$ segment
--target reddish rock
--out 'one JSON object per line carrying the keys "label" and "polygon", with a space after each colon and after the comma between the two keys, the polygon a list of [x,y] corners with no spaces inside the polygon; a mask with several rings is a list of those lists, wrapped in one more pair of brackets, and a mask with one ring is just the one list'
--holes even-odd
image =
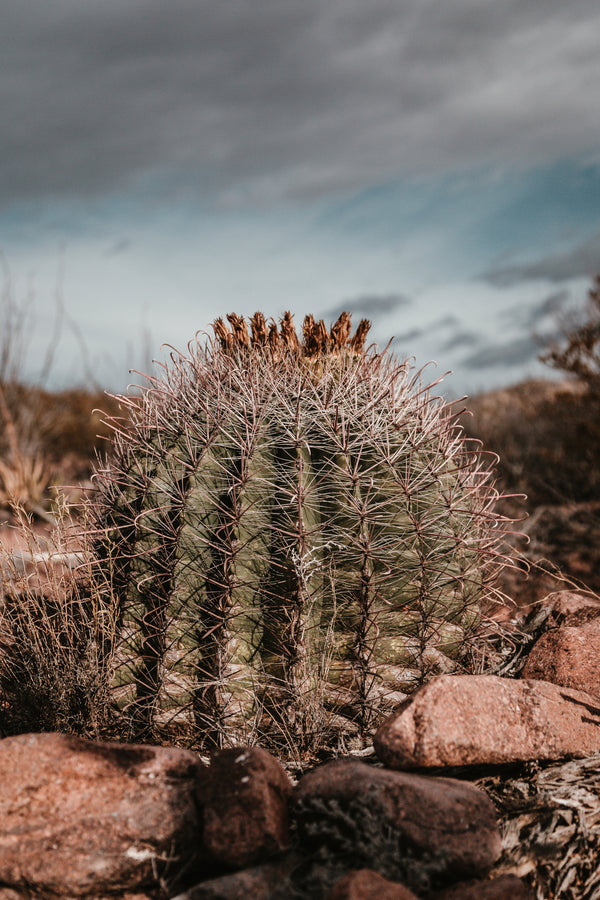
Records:
{"label": "reddish rock", "polygon": [[582,593],[570,591],[559,591],[545,597],[546,604],[550,604],[552,613],[558,624],[577,625],[600,617],[600,598],[593,596],[588,593]]}
{"label": "reddish rock", "polygon": [[[135,894],[127,893],[119,895],[118,900],[151,900],[153,899],[146,894],[136,893]],[[109,896],[97,897],[93,896],[85,900],[115,900],[114,896],[110,897]]]}
{"label": "reddish rock", "polygon": [[[153,891],[152,896],[145,893],[138,893],[140,892],[118,894],[118,900],[154,900],[158,896],[162,896],[162,892],[159,887],[156,892]],[[109,895],[105,894],[100,895],[95,894],[91,895],[86,895],[84,900],[117,900],[114,894]],[[76,899],[66,895],[61,895],[59,900],[74,900]],[[27,900],[35,900],[28,893]],[[3,900],[1,893],[0,895],[0,900]],[[20,900],[24,900],[23,895]]]}
{"label": "reddish rock", "polygon": [[[145,894],[136,893],[134,894],[126,893],[128,894],[123,894],[120,900],[150,900],[150,898]],[[107,900],[111,900],[108,897]]]}
{"label": "reddish rock", "polygon": [[532,893],[528,886],[520,879],[513,875],[504,875],[493,879],[481,881],[462,882],[435,894],[433,900],[532,900]]}
{"label": "reddish rock", "polygon": [[43,897],[96,895],[135,892],[156,884],[162,873],[173,877],[181,860],[190,863],[199,847],[200,827],[195,800],[195,783],[202,766],[197,755],[188,751],[171,748],[89,742],[73,736],[47,734],[13,736],[0,741],[0,882],[16,889],[29,889]]}
{"label": "reddish rock", "polygon": [[[299,835],[305,852],[320,852],[330,843],[332,859],[342,847],[346,860],[350,860],[357,867],[371,868],[405,883],[413,889],[422,876],[434,883],[441,879],[474,877],[487,872],[501,854],[501,842],[492,802],[484,792],[468,783],[448,778],[437,778],[385,770],[356,760],[342,759],[323,765],[304,776],[295,791],[295,810]],[[404,858],[410,861],[414,878],[404,878]]]}
{"label": "reddish rock", "polygon": [[596,618],[579,626],[563,626],[547,632],[539,638],[530,652],[526,663],[521,673],[522,678],[538,679],[582,691],[596,697],[600,697],[600,619]]}
{"label": "reddish rock", "polygon": [[543,681],[507,679],[495,676],[460,676],[444,675],[432,680],[401,705],[376,733],[374,743],[378,757],[391,768],[401,768],[504,763],[521,760],[592,756],[600,751],[600,702],[587,694]]}
{"label": "reddish rock", "polygon": [[521,615],[528,630],[542,626],[545,630],[562,625],[573,626],[580,625],[600,617],[600,599],[587,594],[565,590],[551,593],[540,600],[523,609]]}
{"label": "reddish rock", "polygon": [[269,900],[277,889],[280,897],[286,896],[281,889],[296,862],[295,858],[291,856],[279,860],[246,869],[242,871],[205,881],[174,897],[173,900]]}
{"label": "reddish rock", "polygon": [[334,884],[328,896],[328,900],[418,900],[415,894],[402,884],[388,880],[375,871],[368,869],[363,869],[350,872]]}
{"label": "reddish rock", "polygon": [[250,865],[285,849],[289,843],[287,805],[292,789],[291,783],[281,764],[267,752],[259,748],[226,749],[214,757],[209,768],[203,774],[199,781],[198,792],[199,803],[203,808],[203,847],[212,861],[235,869]]}

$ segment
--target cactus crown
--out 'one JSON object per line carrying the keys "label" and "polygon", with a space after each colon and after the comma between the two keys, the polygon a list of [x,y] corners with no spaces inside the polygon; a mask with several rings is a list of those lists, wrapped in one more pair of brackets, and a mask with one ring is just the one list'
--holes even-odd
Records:
{"label": "cactus crown", "polygon": [[121,642],[116,654],[115,691],[131,732],[145,739],[164,734],[202,746],[259,741],[294,756],[334,739],[361,742],[380,718],[432,673],[464,669],[478,644],[483,606],[494,592],[494,577],[503,560],[498,547],[502,537],[491,464],[469,448],[448,407],[421,385],[420,375],[385,351],[363,348],[370,323],[363,319],[353,336],[348,312],[330,328],[306,316],[300,341],[288,312],[278,325],[256,312],[249,325],[235,313],[214,322],[214,337],[190,344],[188,356],[175,352],[140,395],[127,398],[132,426],[117,430],[112,463],[97,471],[92,547],[97,566],[109,576],[120,605]]}
{"label": "cactus crown", "polygon": [[329,332],[323,320],[316,321],[310,313],[304,317],[301,342],[296,332],[291,312],[284,312],[278,331],[277,323],[272,319],[268,328],[264,314],[257,312],[250,319],[251,332],[249,334],[247,325],[243,317],[233,313],[226,315],[231,327],[230,332],[222,318],[216,319],[212,326],[223,350],[268,348],[272,355],[277,356],[286,351],[309,358],[328,353],[338,354],[347,349],[358,355],[363,352],[366,337],[371,323],[366,319],[361,320],[355,334],[351,337],[351,314],[343,311]]}

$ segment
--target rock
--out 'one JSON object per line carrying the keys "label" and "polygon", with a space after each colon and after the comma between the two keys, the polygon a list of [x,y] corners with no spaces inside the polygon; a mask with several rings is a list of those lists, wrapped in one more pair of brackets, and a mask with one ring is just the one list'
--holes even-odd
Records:
{"label": "rock", "polygon": [[545,681],[505,679],[497,676],[443,675],[426,684],[410,698],[380,727],[373,740],[377,754],[389,768],[404,768],[496,764],[524,760],[550,760],[568,757],[586,757],[600,752],[600,702],[584,692],[558,686]]}
{"label": "rock", "polygon": [[[146,894],[136,893],[134,894],[130,893],[120,894],[117,900],[153,900]],[[108,896],[96,897],[87,897],[86,900],[115,900],[114,895],[112,897]]]}
{"label": "rock", "polygon": [[[40,894],[32,894],[29,890],[17,891],[10,888],[6,888],[0,887],[0,900],[40,900]],[[138,892],[134,893],[119,893],[118,900],[154,900],[147,894]],[[84,900],[117,900],[114,894],[109,895],[87,894]],[[78,900],[72,895],[68,895],[64,893],[60,895],[60,900]]]}
{"label": "rock", "polygon": [[[126,893],[121,896],[120,900],[151,900],[146,894],[135,893],[135,894]],[[108,897],[107,900],[111,900]]]}
{"label": "rock", "polygon": [[195,783],[202,766],[197,755],[181,749],[91,742],[72,736],[48,733],[15,736],[0,741],[0,883],[18,889],[28,889],[47,898],[136,892],[175,876],[182,860],[189,866],[199,849],[200,826],[195,799]]}
{"label": "rock", "polygon": [[296,788],[294,808],[301,850],[323,865],[340,869],[338,878],[350,869],[369,868],[390,879],[400,881],[416,893],[423,892],[452,880],[485,874],[500,855],[501,844],[493,805],[484,792],[467,783],[447,778],[437,778],[385,770],[356,760],[342,759],[323,765],[304,776]]}
{"label": "rock", "polygon": [[435,894],[433,900],[532,900],[532,894],[528,886],[520,879],[513,875],[504,875],[485,881],[474,881],[457,884]]}
{"label": "rock", "polygon": [[292,856],[246,869],[242,871],[205,881],[174,897],[173,900],[270,900],[275,896],[287,899],[286,881],[295,862],[295,858]]}
{"label": "rock", "polygon": [[529,605],[516,607],[508,605],[498,606],[491,612],[491,620],[500,627],[497,637],[502,636],[499,651],[506,661],[496,670],[503,676],[513,678],[520,676],[533,646],[544,634],[561,626],[579,626],[596,620],[600,621],[600,599],[588,594],[565,590],[556,591]]}
{"label": "rock", "polygon": [[540,600],[521,610],[521,616],[528,631],[543,626],[544,630],[563,625],[572,626],[580,625],[600,617],[600,599],[588,594],[565,590],[550,593]]}
{"label": "rock", "polygon": [[595,697],[600,697],[600,619],[595,618],[579,626],[563,626],[547,632],[537,641],[530,652],[526,663],[521,673],[522,678],[543,680],[585,692]]}
{"label": "rock", "polygon": [[202,773],[198,783],[198,798],[203,811],[203,846],[210,860],[234,869],[251,865],[287,848],[289,842],[287,805],[292,789],[291,782],[281,764],[265,750],[256,747],[224,750],[214,757],[209,768]]}
{"label": "rock", "polygon": [[375,871],[368,869],[362,869],[350,872],[335,883],[328,896],[328,900],[418,900],[415,894],[403,885],[397,882],[389,881]]}

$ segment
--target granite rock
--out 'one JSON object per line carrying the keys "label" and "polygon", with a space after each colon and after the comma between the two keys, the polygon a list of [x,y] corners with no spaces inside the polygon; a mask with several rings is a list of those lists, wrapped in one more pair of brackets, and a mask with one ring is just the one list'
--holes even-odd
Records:
{"label": "granite rock", "polygon": [[200,826],[195,797],[195,783],[202,766],[196,754],[180,749],[92,742],[59,733],[18,735],[0,740],[0,883],[16,890],[29,890],[46,898],[139,892],[176,873],[181,863],[190,864],[199,848]]}
{"label": "granite rock", "polygon": [[548,631],[539,638],[529,653],[527,661],[521,673],[522,678],[543,680],[585,692],[595,697],[600,697],[600,619],[595,618],[578,626],[564,626]]}
{"label": "granite rock", "polygon": [[378,757],[390,768],[447,767],[505,763],[527,760],[550,760],[568,757],[586,757],[600,752],[600,701],[583,692],[532,679],[517,680],[488,675],[442,675],[425,685],[399,707],[375,734],[374,743]]}
{"label": "granite rock", "polygon": [[493,805],[485,793],[472,785],[455,779],[430,777],[378,768],[356,760],[342,759],[321,766],[304,776],[295,790],[294,807],[301,849],[306,854],[344,867],[341,875],[352,869],[369,868],[390,879],[399,881],[417,893],[451,881],[485,874],[501,854],[501,844]]}
{"label": "granite rock", "polygon": [[288,800],[292,791],[292,785],[283,767],[270,753],[258,747],[223,750],[213,758],[209,767],[201,773],[198,782],[197,796],[203,819],[203,847],[209,861],[233,869],[239,869],[261,861],[286,849],[289,842],[288,815]]}

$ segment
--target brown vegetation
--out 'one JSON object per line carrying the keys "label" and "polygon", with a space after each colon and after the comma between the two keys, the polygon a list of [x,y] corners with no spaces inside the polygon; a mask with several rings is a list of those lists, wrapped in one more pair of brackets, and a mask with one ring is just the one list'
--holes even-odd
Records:
{"label": "brown vegetation", "polygon": [[564,381],[527,381],[512,387],[477,397],[470,401],[471,416],[464,417],[463,424],[469,434],[481,440],[499,455],[498,472],[502,492],[526,494],[526,499],[512,501],[511,512],[530,516],[523,529],[531,541],[518,544],[523,558],[533,565],[529,580],[522,573],[506,587],[521,602],[529,602],[570,582],[600,592],[600,279],[598,275],[592,288],[583,314],[563,323],[563,340],[540,358],[567,376]]}
{"label": "brown vegetation", "polygon": [[39,387],[13,381],[0,386],[3,402],[0,406],[3,427],[0,431],[0,459],[10,465],[15,456],[42,461],[47,469],[52,471],[52,481],[57,484],[72,480],[81,481],[89,478],[96,453],[106,449],[110,429],[104,422],[104,412],[114,415],[118,413],[118,401],[101,391],[82,388],[76,388],[55,392]]}
{"label": "brown vegetation", "polygon": [[463,424],[469,434],[480,439],[499,456],[498,473],[504,492],[527,494],[529,512],[541,505],[549,505],[600,501],[600,394],[593,393],[585,385],[575,381],[556,382],[539,380],[524,382],[513,387],[485,394],[469,401],[470,416],[464,416]]}
{"label": "brown vegetation", "polygon": [[568,318],[563,324],[563,332],[564,342],[551,348],[541,359],[554,368],[574,376],[598,394],[600,390],[600,275],[597,275],[588,294],[588,302],[582,313]]}

